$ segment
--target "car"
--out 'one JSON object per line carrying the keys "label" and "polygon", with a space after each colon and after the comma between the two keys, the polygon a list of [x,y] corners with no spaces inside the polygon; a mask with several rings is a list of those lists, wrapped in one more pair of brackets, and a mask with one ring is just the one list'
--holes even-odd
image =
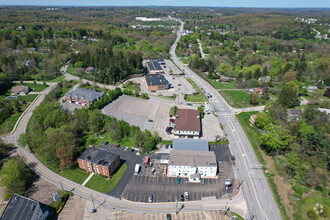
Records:
{"label": "car", "polygon": [[149,203],[151,203],[153,202],[153,195],[149,195],[149,201],[148,199]]}
{"label": "car", "polygon": [[181,84],[178,84],[178,86],[181,86]]}
{"label": "car", "polygon": [[229,187],[230,185],[231,187],[232,182],[231,184],[231,179],[227,178],[225,181],[225,185]]}
{"label": "car", "polygon": [[155,168],[152,168],[151,170],[151,174],[154,174],[155,170]]}
{"label": "car", "polygon": [[210,98],[212,98],[212,95],[210,95]]}
{"label": "car", "polygon": [[201,179],[201,184],[205,184],[205,179]]}
{"label": "car", "polygon": [[153,120],[152,119],[148,119],[148,122],[153,122]]}
{"label": "car", "polygon": [[192,103],[187,103],[188,106],[192,106]]}
{"label": "car", "polygon": [[131,153],[132,153],[136,150],[133,149],[131,149]]}
{"label": "car", "polygon": [[237,122],[237,119],[235,117],[235,122]]}
{"label": "car", "polygon": [[184,192],[186,202],[187,201],[189,200],[189,196],[188,192]]}
{"label": "car", "polygon": [[180,177],[177,177],[177,184],[180,184]]}
{"label": "car", "polygon": [[180,195],[180,200],[183,201],[184,201],[184,197],[181,193]]}
{"label": "car", "polygon": [[174,145],[170,144],[170,148],[173,148],[173,146]]}
{"label": "car", "polygon": [[114,144],[115,148],[119,148],[121,146],[119,145],[115,145]]}
{"label": "car", "polygon": [[125,150],[126,152],[129,148],[130,147],[125,147],[124,151]]}
{"label": "car", "polygon": [[168,149],[168,144],[165,144],[165,149]]}
{"label": "car", "polygon": [[171,220],[171,215],[170,214],[166,214],[166,218],[167,220]]}

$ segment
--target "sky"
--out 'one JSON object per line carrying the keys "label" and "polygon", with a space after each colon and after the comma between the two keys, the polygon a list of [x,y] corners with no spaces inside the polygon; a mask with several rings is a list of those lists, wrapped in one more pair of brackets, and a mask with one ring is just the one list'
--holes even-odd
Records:
{"label": "sky", "polygon": [[308,7],[317,8],[330,8],[330,0],[0,0],[0,5],[26,5],[49,6],[200,6],[223,7],[254,7],[277,8],[310,8]]}

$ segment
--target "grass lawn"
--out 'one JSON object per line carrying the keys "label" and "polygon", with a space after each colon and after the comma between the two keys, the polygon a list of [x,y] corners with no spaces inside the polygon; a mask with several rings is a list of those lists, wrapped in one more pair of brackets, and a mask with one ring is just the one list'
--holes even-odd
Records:
{"label": "grass lawn", "polygon": [[307,212],[312,209],[313,209],[316,204],[322,204],[323,206],[323,214],[318,215],[321,218],[313,218],[316,219],[329,219],[330,215],[330,201],[328,195],[329,190],[324,189],[323,191],[315,191],[314,193],[307,197],[297,202],[297,212],[294,217],[296,218],[294,219],[314,219],[307,216]]}
{"label": "grass lawn", "polygon": [[65,76],[63,75],[58,76],[57,78],[50,80],[45,81],[47,82],[57,82],[61,81],[65,79]]}
{"label": "grass lawn", "polygon": [[180,59],[183,64],[189,64],[190,60],[189,58],[182,58]]}
{"label": "grass lawn", "polygon": [[85,186],[92,189],[102,193],[106,193],[111,191],[115,188],[127,169],[127,166],[124,162],[120,167],[115,173],[115,174],[110,177],[110,179],[108,179],[102,176],[93,176]]}
{"label": "grass lawn", "polygon": [[14,126],[16,123],[16,122],[22,113],[21,111],[21,113],[12,115],[8,118],[1,124],[0,125],[0,134],[5,134],[11,132],[14,127]]}
{"label": "grass lawn", "polygon": [[187,78],[188,82],[192,84],[192,85],[196,90],[199,94],[195,95],[187,95],[185,96],[185,100],[188,102],[198,102],[202,103],[208,101],[208,100],[204,94],[191,79]]}
{"label": "grass lawn", "polygon": [[39,95],[37,94],[29,94],[31,95],[21,96],[17,99],[22,100],[23,100],[27,102],[31,102]]}
{"label": "grass lawn", "polygon": [[208,79],[209,82],[213,85],[214,85],[215,89],[236,89],[235,85],[235,81],[233,80],[228,83],[219,82],[213,81],[215,80]]}
{"label": "grass lawn", "polygon": [[[249,103],[250,101],[250,94],[247,93],[243,91],[229,90],[225,90],[227,91],[221,91],[219,92],[225,99],[230,105],[236,108],[241,108],[253,106]],[[259,97],[259,104],[257,105],[263,105],[269,102],[272,102],[272,100],[268,100],[266,101]]]}
{"label": "grass lawn", "polygon": [[[46,86],[42,84],[26,83],[24,85],[28,86],[33,89],[32,92],[40,92],[44,90],[47,86]],[[13,86],[22,85],[21,83],[20,83],[18,83]]]}
{"label": "grass lawn", "polygon": [[74,167],[72,167],[65,169],[62,171],[61,172],[61,176],[79,184],[81,184],[86,180],[89,175],[86,171],[80,170],[76,164]]}
{"label": "grass lawn", "polygon": [[[96,147],[98,147],[101,143],[106,142],[112,143],[113,144],[120,145],[126,147],[133,147],[135,146],[134,141],[134,139],[130,137],[124,137],[120,142],[112,140],[112,139],[109,133],[106,133],[96,137],[95,138],[94,134],[90,134],[87,136],[86,143],[94,145]],[[103,136],[103,138],[100,137]]]}
{"label": "grass lawn", "polygon": [[125,83],[125,86],[124,84],[123,88],[128,89],[134,91],[141,91],[140,86],[140,84],[138,83],[134,83],[131,81],[127,83]]}

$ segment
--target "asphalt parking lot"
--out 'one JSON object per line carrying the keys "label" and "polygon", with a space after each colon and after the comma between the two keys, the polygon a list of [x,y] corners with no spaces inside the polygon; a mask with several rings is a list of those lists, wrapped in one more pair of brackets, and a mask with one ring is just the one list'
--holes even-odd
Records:
{"label": "asphalt parking lot", "polygon": [[[180,195],[187,191],[189,195],[189,201],[201,200],[202,197],[207,197],[214,196],[218,199],[225,196],[230,197],[233,187],[230,187],[227,191],[225,188],[225,179],[230,178],[234,185],[234,172],[231,164],[229,161],[230,152],[228,146],[213,145],[210,150],[214,151],[217,157],[219,168],[218,178],[214,179],[206,179],[204,184],[189,183],[187,178],[181,178],[180,184],[177,183],[177,177],[168,177],[162,173],[162,165],[159,164],[159,159],[162,155],[156,154],[150,155],[150,158],[153,163],[153,167],[145,166],[141,163],[142,166],[139,174],[133,174],[121,196],[124,199],[137,202],[148,202],[149,195],[153,195],[153,202],[175,202],[178,198],[180,201]],[[151,169],[153,168],[157,169],[155,173],[151,175]]]}

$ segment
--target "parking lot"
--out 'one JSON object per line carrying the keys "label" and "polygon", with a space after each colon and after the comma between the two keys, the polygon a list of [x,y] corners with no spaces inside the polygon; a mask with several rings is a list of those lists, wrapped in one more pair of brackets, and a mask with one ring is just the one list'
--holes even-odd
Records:
{"label": "parking lot", "polygon": [[[142,166],[139,174],[133,174],[121,196],[124,199],[137,202],[148,202],[149,195],[153,195],[153,202],[175,202],[177,199],[180,200],[180,195],[184,195],[184,192],[188,192],[189,196],[189,201],[201,200],[202,197],[207,197],[214,196],[218,199],[224,197],[230,197],[232,192],[232,187],[226,190],[225,185],[225,179],[230,178],[234,185],[234,174],[232,165],[229,161],[230,152],[228,146],[214,145],[209,149],[215,152],[219,167],[218,179],[204,179],[204,184],[189,183],[187,178],[181,178],[179,185],[176,177],[168,177],[162,173],[162,167],[164,166],[159,164],[160,154],[154,155],[156,154],[150,155],[150,158],[153,163],[153,167],[145,166],[141,163]],[[150,173],[152,168],[156,169],[154,174]]]}

